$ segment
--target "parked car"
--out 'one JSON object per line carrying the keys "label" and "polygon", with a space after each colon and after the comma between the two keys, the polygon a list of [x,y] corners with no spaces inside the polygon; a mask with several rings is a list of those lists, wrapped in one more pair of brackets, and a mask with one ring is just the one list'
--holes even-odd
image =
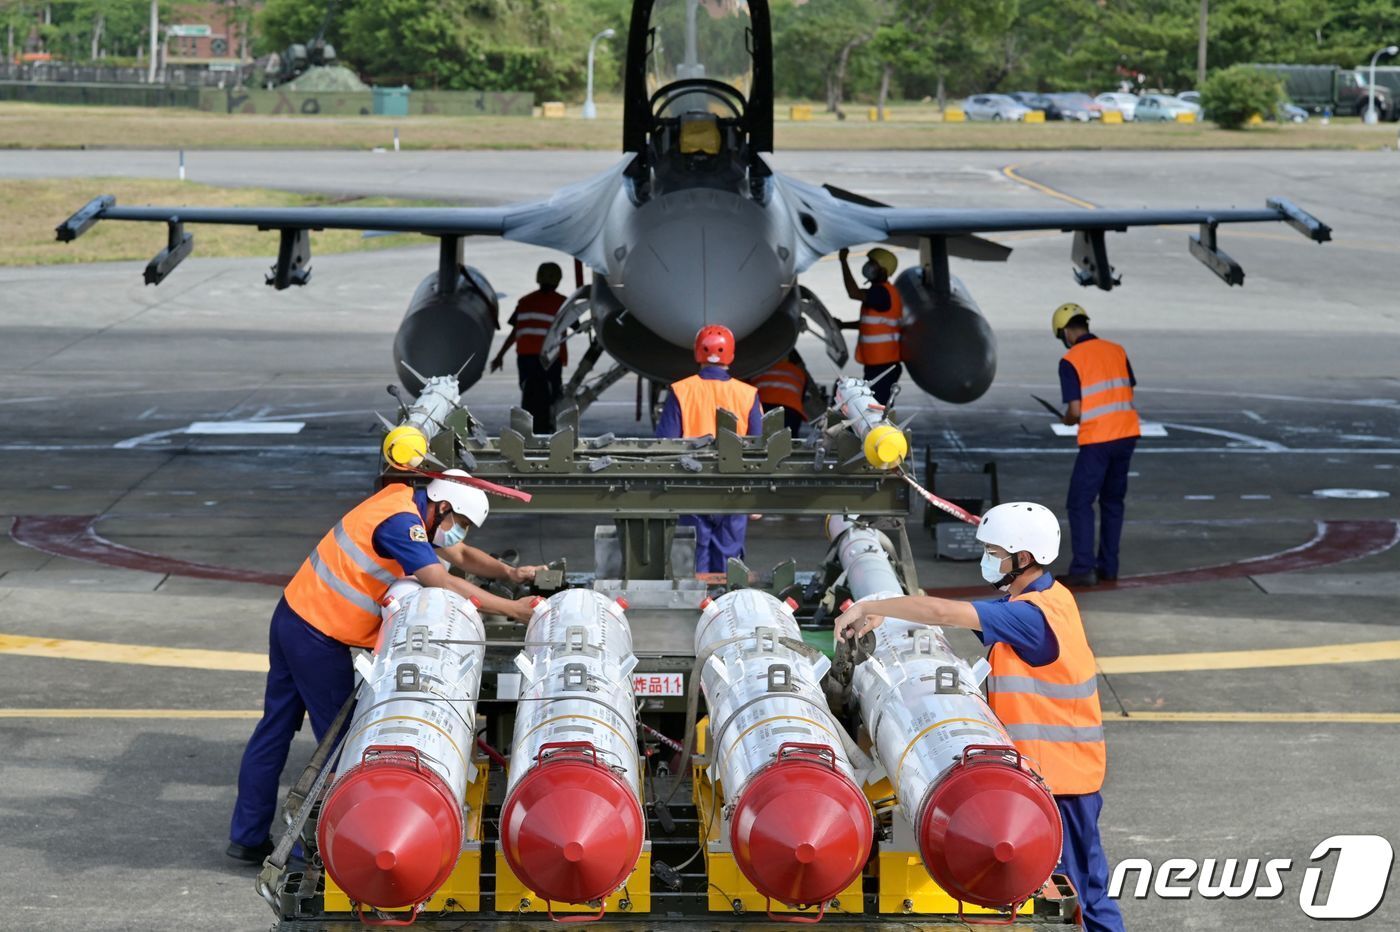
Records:
{"label": "parked car", "polygon": [[1290,102],[1283,102],[1279,106],[1275,119],[1279,122],[1303,123],[1308,121],[1309,115],[1307,110]]}
{"label": "parked car", "polygon": [[1201,102],[1201,97],[1200,92],[1194,90],[1182,91],[1176,95],[1177,98],[1186,102],[1191,103],[1199,107]]}
{"label": "parked car", "polygon": [[1195,115],[1199,113],[1199,106],[1183,101],[1176,97],[1156,94],[1150,94],[1140,97],[1136,105],[1134,119],[1138,122],[1169,122],[1177,120],[1177,114],[1188,113]]}
{"label": "parked car", "polygon": [[982,94],[967,98],[963,104],[964,113],[969,121],[1022,121],[1030,110],[1007,94]]}
{"label": "parked car", "polygon": [[1099,95],[1094,100],[1105,109],[1116,110],[1121,113],[1124,121],[1134,121],[1138,98],[1135,94],[1120,92],[1107,92]]}
{"label": "parked car", "polygon": [[1021,91],[1013,92],[1008,95],[1019,103],[1031,110],[1039,110],[1043,112],[1046,120],[1062,120],[1063,116],[1058,105],[1051,95],[1034,92]]}
{"label": "parked car", "polygon": [[1061,119],[1085,122],[1101,119],[1103,106],[1095,101],[1087,94],[1075,92],[1060,92],[1047,95],[1057,106],[1061,114]]}

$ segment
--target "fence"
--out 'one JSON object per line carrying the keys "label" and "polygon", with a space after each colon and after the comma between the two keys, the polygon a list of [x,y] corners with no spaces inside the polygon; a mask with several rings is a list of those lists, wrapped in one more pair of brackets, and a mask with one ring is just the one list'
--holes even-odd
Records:
{"label": "fence", "polygon": [[[19,82],[145,85],[148,72],[145,67],[120,67],[97,65],[84,65],[62,62],[33,62],[19,64],[0,62],[0,81]],[[211,70],[205,67],[166,66],[161,85],[179,87],[223,87],[253,82],[255,65],[248,63],[235,66],[230,70]]]}

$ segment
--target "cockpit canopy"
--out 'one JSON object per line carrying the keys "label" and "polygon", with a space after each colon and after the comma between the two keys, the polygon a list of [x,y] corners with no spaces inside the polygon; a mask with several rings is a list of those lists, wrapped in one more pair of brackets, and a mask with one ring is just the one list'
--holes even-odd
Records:
{"label": "cockpit canopy", "polygon": [[[655,0],[650,13],[646,69],[648,91],[652,95],[673,82],[704,78],[725,84],[747,97],[753,80],[753,57],[750,40],[752,21],[747,0]],[[679,98],[671,102],[674,108],[667,116],[681,115],[675,109],[704,104],[704,99]]]}
{"label": "cockpit canopy", "polygon": [[649,149],[696,158],[730,153],[771,151],[772,113],[771,30],[767,0],[635,0],[629,34],[625,95],[624,149],[646,156]]}

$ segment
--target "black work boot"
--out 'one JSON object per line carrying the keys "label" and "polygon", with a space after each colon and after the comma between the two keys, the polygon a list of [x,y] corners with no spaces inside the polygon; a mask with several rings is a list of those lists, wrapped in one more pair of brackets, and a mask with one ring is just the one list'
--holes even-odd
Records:
{"label": "black work boot", "polygon": [[250,863],[261,864],[274,849],[273,842],[269,839],[259,845],[253,846],[247,846],[234,842],[230,842],[225,853],[230,857],[237,860]]}

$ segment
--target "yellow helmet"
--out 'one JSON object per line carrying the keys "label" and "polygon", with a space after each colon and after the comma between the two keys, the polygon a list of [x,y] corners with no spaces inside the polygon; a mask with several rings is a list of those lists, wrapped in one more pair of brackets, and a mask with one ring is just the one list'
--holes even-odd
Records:
{"label": "yellow helmet", "polygon": [[892,278],[897,268],[898,262],[894,254],[890,251],[881,247],[871,248],[867,255],[867,259],[877,264],[885,273],[888,278]]}
{"label": "yellow helmet", "polygon": [[1062,331],[1070,320],[1078,316],[1083,316],[1087,319],[1087,313],[1080,305],[1073,303],[1064,303],[1053,312],[1052,319],[1052,332],[1056,337],[1060,336]]}

